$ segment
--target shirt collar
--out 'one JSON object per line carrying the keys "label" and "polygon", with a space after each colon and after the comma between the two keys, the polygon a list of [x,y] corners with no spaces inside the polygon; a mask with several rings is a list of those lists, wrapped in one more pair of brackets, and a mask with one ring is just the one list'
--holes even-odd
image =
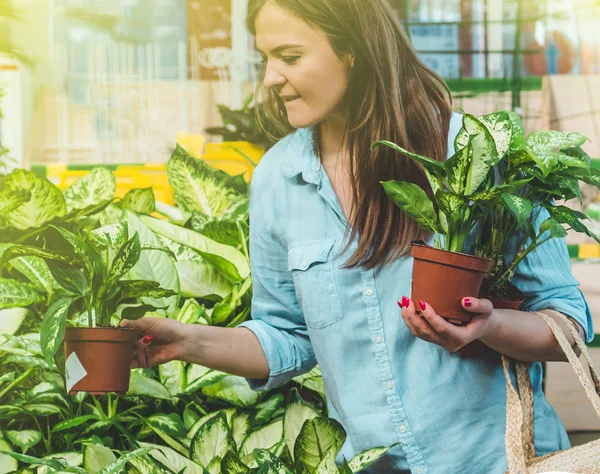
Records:
{"label": "shirt collar", "polygon": [[294,133],[289,142],[284,153],[286,155],[285,160],[282,166],[282,171],[285,177],[289,179],[301,174],[304,181],[316,185],[320,185],[320,174],[321,164],[319,159],[315,152],[314,139],[314,127],[299,129]]}

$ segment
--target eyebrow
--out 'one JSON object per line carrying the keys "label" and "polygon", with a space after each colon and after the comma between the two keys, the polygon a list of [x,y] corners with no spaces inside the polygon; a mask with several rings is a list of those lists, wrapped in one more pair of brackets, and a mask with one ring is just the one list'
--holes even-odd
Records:
{"label": "eyebrow", "polygon": [[[271,54],[275,55],[280,53],[285,50],[295,48],[300,48],[303,46],[299,44],[283,44],[276,47],[271,50]],[[257,47],[258,51],[262,53],[264,52],[261,49]]]}

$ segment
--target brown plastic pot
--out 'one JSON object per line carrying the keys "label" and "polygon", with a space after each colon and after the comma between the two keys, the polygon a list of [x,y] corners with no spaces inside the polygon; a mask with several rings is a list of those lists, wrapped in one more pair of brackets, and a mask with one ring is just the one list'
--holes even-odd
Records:
{"label": "brown plastic pot", "polygon": [[421,300],[432,306],[436,313],[445,318],[467,322],[471,320],[472,314],[462,308],[462,299],[467,296],[479,295],[482,280],[491,267],[492,263],[491,259],[437,249],[420,243],[414,242],[411,253],[414,258],[411,299],[417,307]]}
{"label": "brown plastic pot", "polygon": [[506,309],[519,310],[525,299],[524,294],[517,288],[513,285],[509,283],[508,286],[510,295],[510,299],[498,298],[486,295],[483,292],[479,298],[487,299],[492,302],[494,308],[499,309]]}
{"label": "brown plastic pot", "polygon": [[83,378],[75,383],[69,391],[70,395],[81,391],[88,392],[93,395],[102,395],[112,391],[122,395],[126,394],[129,388],[130,366],[133,354],[134,343],[137,339],[137,331],[130,328],[83,328],[67,327],[65,331],[64,344],[67,378],[67,384],[84,374]]}
{"label": "brown plastic pot", "polygon": [[[504,299],[491,297],[481,293],[480,298],[489,300],[495,309],[506,309],[519,310],[525,299],[525,297],[521,291],[513,285],[509,283],[509,291],[513,299]],[[479,340],[475,340],[462,348],[458,352],[459,355],[468,358],[480,358],[491,355],[495,355],[498,353]]]}

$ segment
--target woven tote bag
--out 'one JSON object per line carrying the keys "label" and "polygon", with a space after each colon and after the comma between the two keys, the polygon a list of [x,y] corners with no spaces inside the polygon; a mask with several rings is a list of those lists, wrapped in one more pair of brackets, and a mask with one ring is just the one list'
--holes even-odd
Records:
{"label": "woven tote bag", "polygon": [[[509,376],[509,367],[512,360],[502,355],[503,367],[506,381],[507,397],[507,412],[505,442],[508,467],[506,474],[531,474],[557,471],[578,474],[600,474],[600,439],[578,446],[539,457],[535,455],[533,432],[533,396],[528,367],[526,363],[515,361],[517,380],[520,396],[515,389]],[[596,412],[600,417],[600,381],[586,346],[573,323],[561,313],[550,312],[565,321],[589,367],[591,379],[556,321],[543,313],[534,313],[546,321],[569,361],[585,390]]]}

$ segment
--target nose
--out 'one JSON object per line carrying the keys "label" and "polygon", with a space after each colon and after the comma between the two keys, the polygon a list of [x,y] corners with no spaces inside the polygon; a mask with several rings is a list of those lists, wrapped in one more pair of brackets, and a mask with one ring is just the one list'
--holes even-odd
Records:
{"label": "nose", "polygon": [[285,77],[270,65],[267,65],[263,82],[263,85],[268,88],[272,88],[283,85],[286,81]]}

